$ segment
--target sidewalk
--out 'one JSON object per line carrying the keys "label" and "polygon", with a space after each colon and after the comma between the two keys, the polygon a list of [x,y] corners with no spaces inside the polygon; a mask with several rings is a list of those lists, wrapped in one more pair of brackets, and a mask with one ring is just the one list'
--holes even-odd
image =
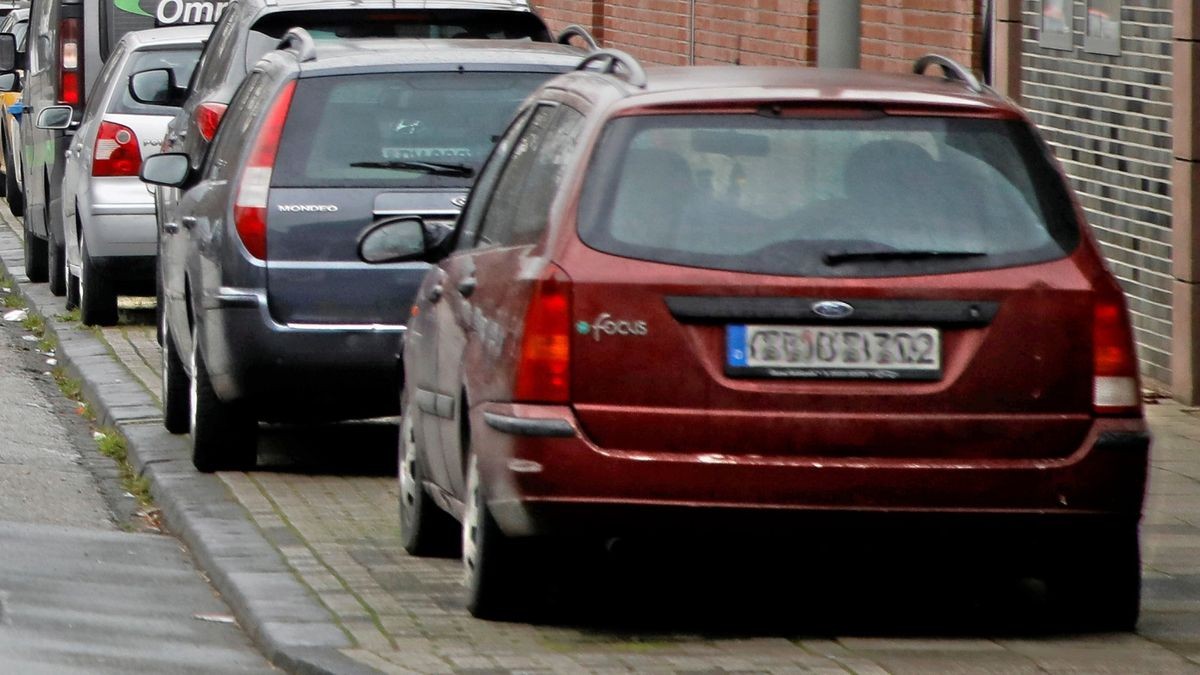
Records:
{"label": "sidewalk", "polygon": [[[905,632],[851,631],[847,634],[776,635],[748,629],[737,632],[649,629],[584,622],[580,625],[496,624],[471,619],[461,604],[458,561],[410,558],[401,549],[396,532],[395,481],[382,466],[341,470],[318,469],[265,459],[258,471],[199,475],[190,468],[183,438],[165,434],[157,415],[158,359],[152,319],[95,333],[64,321],[47,321],[62,343],[60,358],[85,381],[85,393],[129,438],[137,467],[148,474],[170,528],[187,540],[244,625],[277,664],[302,672],[352,672],[370,667],[386,672],[598,672],[1047,673],[1200,673],[1200,412],[1165,401],[1146,406],[1156,438],[1144,531],[1144,612],[1137,634],[1059,636],[974,634],[895,637]],[[18,238],[0,227],[0,262],[22,281]],[[368,431],[336,446],[335,453],[395,452]],[[61,314],[61,298],[51,298],[43,285],[22,284],[22,290],[48,318]],[[304,453],[328,453],[328,438],[313,438]],[[270,436],[271,443],[304,443],[284,436]]]}

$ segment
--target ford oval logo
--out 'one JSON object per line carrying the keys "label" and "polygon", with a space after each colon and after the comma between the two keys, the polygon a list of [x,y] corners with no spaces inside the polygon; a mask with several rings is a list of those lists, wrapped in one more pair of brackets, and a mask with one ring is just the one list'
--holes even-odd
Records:
{"label": "ford oval logo", "polygon": [[814,303],[811,307],[812,311],[817,315],[823,318],[832,319],[840,319],[848,317],[853,314],[854,309],[850,304],[840,301],[821,301]]}

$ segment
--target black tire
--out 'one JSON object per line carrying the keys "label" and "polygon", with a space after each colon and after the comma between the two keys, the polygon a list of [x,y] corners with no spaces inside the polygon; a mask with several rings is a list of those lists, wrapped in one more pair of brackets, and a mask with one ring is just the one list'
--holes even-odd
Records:
{"label": "black tire", "polygon": [[1062,537],[1060,543],[1064,548],[1059,551],[1048,578],[1048,589],[1052,607],[1064,628],[1088,631],[1134,631],[1140,614],[1141,568],[1138,527],[1136,522],[1088,529]]}
{"label": "black tire", "polygon": [[530,599],[517,597],[518,592],[529,593],[537,591],[532,567],[532,557],[525,554],[525,543],[511,539],[502,532],[488,508],[480,481],[476,453],[470,451],[465,511],[462,524],[462,556],[465,574],[466,602],[469,612],[477,618],[493,620],[508,620],[518,618],[529,611]]}
{"label": "black tire", "polygon": [[63,256],[64,273],[66,280],[66,290],[64,306],[67,311],[73,310],[79,307],[80,297],[80,282],[78,277],[69,271],[68,256]]}
{"label": "black tire", "polygon": [[[177,434],[187,433],[190,428],[190,382],[175,344],[167,326],[161,324],[160,329],[164,336],[161,350],[161,398],[163,410],[164,426],[170,433]],[[160,316],[160,322],[165,320]]]}
{"label": "black tire", "polygon": [[79,305],[81,322],[88,326],[112,326],[118,322],[117,296],[110,280],[100,271],[88,251],[85,237],[80,237],[81,270],[80,279],[80,298]]}
{"label": "black tire", "polygon": [[66,295],[65,257],[65,244],[55,241],[52,234],[48,242],[48,286],[51,293],[56,296],[61,297]]}
{"label": "black tire", "polygon": [[38,283],[45,282],[48,277],[47,263],[48,255],[47,251],[48,245],[47,241],[36,236],[26,226],[24,244],[24,260],[26,276],[32,282]]}
{"label": "black tire", "polygon": [[164,344],[165,325],[164,322],[164,293],[163,288],[161,263],[162,259],[161,254],[161,238],[159,238],[156,252],[155,271],[156,305],[155,303],[156,325],[156,337],[157,341],[160,346]]}
{"label": "black tire", "polygon": [[190,406],[190,427],[193,464],[197,470],[205,473],[226,470],[244,470],[253,468],[257,460],[257,424],[255,420],[237,407],[221,401],[213,390],[201,352],[197,333],[193,330],[191,356],[192,375],[189,392]]}
{"label": "black tire", "polygon": [[12,169],[14,163],[12,151],[6,143],[4,151],[5,163],[7,170],[5,177],[5,196],[12,214],[19,217],[24,216],[25,209],[24,196],[21,187],[17,182],[15,173]]}
{"label": "black tire", "polygon": [[436,556],[451,557],[458,555],[461,542],[461,530],[457,521],[437,505],[423,487],[425,470],[420,459],[423,449],[417,441],[413,424],[412,407],[405,396],[402,406],[403,416],[401,421],[398,464],[399,468],[399,508],[401,543],[409,554],[420,557]]}

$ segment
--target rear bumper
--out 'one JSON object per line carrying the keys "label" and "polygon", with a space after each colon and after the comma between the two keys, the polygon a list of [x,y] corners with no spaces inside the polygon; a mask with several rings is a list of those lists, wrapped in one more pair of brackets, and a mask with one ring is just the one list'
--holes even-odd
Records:
{"label": "rear bumper", "polygon": [[1150,439],[1143,421],[1136,419],[1097,420],[1079,448],[1068,457],[1050,460],[895,460],[711,455],[680,452],[653,453],[599,448],[588,440],[568,407],[484,403],[472,411],[472,446],[478,449],[490,506],[503,530],[513,536],[585,532],[614,537],[634,531],[667,532],[721,528],[737,531],[777,528],[782,521],[808,525],[848,518],[871,520],[911,517],[977,520],[1056,521],[1137,520],[1142,508]]}
{"label": "rear bumper", "polygon": [[214,388],[222,400],[243,403],[258,419],[274,421],[296,421],[352,419],[398,414],[401,379],[400,357],[404,327],[382,326],[293,325],[277,323],[270,315],[264,293],[250,290],[223,288],[203,299],[202,322],[204,356]]}
{"label": "rear bumper", "polygon": [[[98,205],[93,207],[84,228],[89,254],[98,258],[137,257],[154,257],[157,253],[157,224],[152,203],[147,210],[139,205]],[[153,281],[153,268],[150,277]]]}

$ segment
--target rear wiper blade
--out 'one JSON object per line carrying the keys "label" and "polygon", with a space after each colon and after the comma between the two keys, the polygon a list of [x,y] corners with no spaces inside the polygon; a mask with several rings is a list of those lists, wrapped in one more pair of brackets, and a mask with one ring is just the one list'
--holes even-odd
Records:
{"label": "rear wiper blade", "polygon": [[388,161],[371,161],[353,162],[349,166],[359,168],[373,168],[417,171],[435,175],[454,177],[470,178],[474,176],[475,172],[473,168],[464,164],[456,164],[414,161],[392,160]]}
{"label": "rear wiper blade", "polygon": [[988,255],[986,252],[976,251],[933,250],[872,250],[868,251],[830,251],[823,254],[822,259],[826,265],[833,266],[848,262],[863,261],[923,260],[936,259],[955,259],[981,257]]}

